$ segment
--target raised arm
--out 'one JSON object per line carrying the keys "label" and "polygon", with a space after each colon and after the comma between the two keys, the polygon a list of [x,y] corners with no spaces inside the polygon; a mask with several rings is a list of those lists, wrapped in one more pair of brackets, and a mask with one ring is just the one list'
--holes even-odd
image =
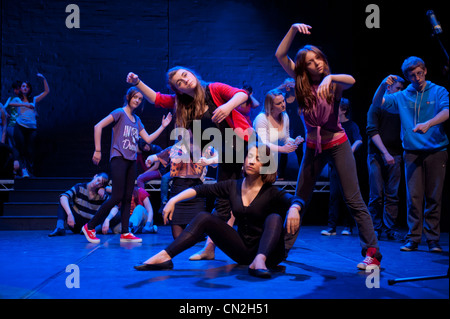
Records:
{"label": "raised arm", "polygon": [[384,95],[388,86],[392,85],[396,82],[397,78],[397,77],[393,75],[390,75],[384,79],[381,83],[376,92],[373,98],[372,104],[376,107],[381,107],[384,103]]}
{"label": "raised arm", "polygon": [[293,24],[279,45],[276,51],[275,55],[277,59],[280,64],[290,77],[295,78],[296,76],[294,71],[295,69],[295,63],[287,55],[290,47],[294,39],[297,32],[308,35],[311,34],[309,30],[311,26],[305,24],[297,23]]}
{"label": "raised arm", "polygon": [[161,134],[164,129],[168,126],[172,119],[172,114],[169,112],[166,118],[163,114],[163,116],[161,125],[156,131],[149,135],[145,129],[142,129],[139,134],[144,139],[146,143],[150,144]]}
{"label": "raised arm", "polygon": [[50,91],[47,80],[46,79],[42,74],[38,73],[37,76],[43,80],[44,86],[44,92],[35,97],[35,102],[37,103],[39,102],[48,95]]}
{"label": "raised arm", "polygon": [[142,92],[145,97],[150,103],[155,104],[156,98],[156,92],[139,79],[139,77],[137,74],[130,72],[127,76],[127,80],[126,78],[127,83],[131,84],[135,86]]}

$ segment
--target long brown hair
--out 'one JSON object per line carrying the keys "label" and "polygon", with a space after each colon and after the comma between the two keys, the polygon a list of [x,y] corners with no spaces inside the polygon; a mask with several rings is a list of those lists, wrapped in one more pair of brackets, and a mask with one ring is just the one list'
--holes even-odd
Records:
{"label": "long brown hair", "polygon": [[[175,92],[176,96],[175,115],[176,119],[175,123],[176,127],[189,128],[193,120],[200,119],[204,112],[203,111],[205,107],[205,95],[206,83],[193,71],[187,68],[181,66],[177,66],[170,69],[167,73],[167,81],[170,88]],[[179,69],[183,69],[193,74],[198,80],[198,84],[195,89],[194,97],[192,97],[179,91],[172,82],[173,77]]]}
{"label": "long brown hair", "polygon": [[[314,52],[324,63],[323,78],[331,73],[327,58],[323,52],[318,48],[312,45],[306,45],[298,51],[295,60],[295,69],[294,71],[296,75],[295,82],[295,92],[297,101],[298,101],[300,110],[306,113],[311,112],[312,108],[317,102],[317,97],[314,93],[311,83],[312,81],[306,67],[306,56],[308,52]],[[334,98],[335,85],[333,83],[329,95],[327,98],[327,102],[331,104]]]}

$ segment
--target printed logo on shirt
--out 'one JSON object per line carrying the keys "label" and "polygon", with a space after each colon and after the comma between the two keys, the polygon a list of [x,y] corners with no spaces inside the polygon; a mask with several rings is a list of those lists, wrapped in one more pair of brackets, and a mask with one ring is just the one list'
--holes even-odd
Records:
{"label": "printed logo on shirt", "polygon": [[124,128],[123,138],[122,145],[123,149],[132,150],[130,151],[137,152],[137,142],[139,137],[138,130],[137,128],[129,125],[125,125]]}

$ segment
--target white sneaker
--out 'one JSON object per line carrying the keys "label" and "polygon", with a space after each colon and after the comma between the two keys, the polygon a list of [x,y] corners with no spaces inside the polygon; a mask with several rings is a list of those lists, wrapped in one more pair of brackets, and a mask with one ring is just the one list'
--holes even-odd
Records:
{"label": "white sneaker", "polygon": [[332,228],[327,228],[329,229],[323,230],[321,231],[321,235],[326,236],[332,236],[336,235],[336,229]]}

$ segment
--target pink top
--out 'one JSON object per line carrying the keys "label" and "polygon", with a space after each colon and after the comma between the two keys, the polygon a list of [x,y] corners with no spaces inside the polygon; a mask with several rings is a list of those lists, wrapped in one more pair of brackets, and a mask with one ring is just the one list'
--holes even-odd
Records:
{"label": "pink top", "polygon": [[[324,99],[317,97],[316,93],[318,86],[314,84],[313,88],[318,102],[313,107],[312,112],[304,113],[303,114],[308,134],[307,135],[307,146],[316,149],[316,154],[322,152],[322,149],[327,149],[330,144],[334,145],[337,140],[339,145],[346,140],[342,138],[345,136],[345,131],[342,127],[339,121],[339,104],[334,103],[334,101],[330,104]],[[342,133],[340,134],[333,134],[332,138],[326,140],[322,140],[324,133],[322,129],[332,133]]]}

